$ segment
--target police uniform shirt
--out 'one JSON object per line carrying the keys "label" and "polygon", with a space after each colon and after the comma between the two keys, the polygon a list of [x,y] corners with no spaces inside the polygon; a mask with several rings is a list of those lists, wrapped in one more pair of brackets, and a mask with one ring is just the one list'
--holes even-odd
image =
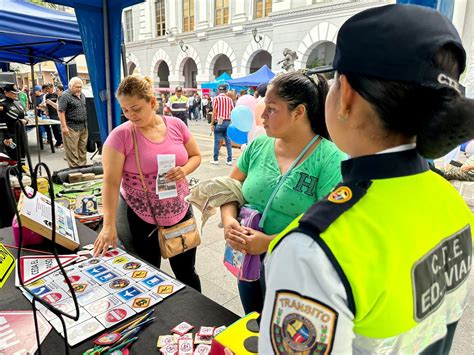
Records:
{"label": "police uniform shirt", "polygon": [[[294,233],[284,238],[271,255],[265,259],[265,276],[266,290],[264,306],[260,327],[259,354],[275,354],[271,338],[275,331],[272,318],[278,315],[273,312],[282,311],[281,318],[293,313],[297,318],[299,314],[312,321],[311,327],[302,322],[292,328],[293,334],[284,329],[287,334],[294,337],[300,336],[302,344],[321,334],[320,329],[316,329],[317,325],[327,325],[327,335],[334,337],[332,344],[332,353],[339,354],[352,354],[352,341],[355,336],[353,330],[353,315],[347,305],[347,296],[343,285],[332,264],[317,243],[310,237],[301,233]],[[338,312],[337,323],[331,327],[332,319],[327,322],[333,311]],[[312,297],[316,297],[315,301],[318,305],[312,308]],[[329,306],[327,313],[319,304]],[[279,304],[275,304],[277,297],[277,291]],[[275,343],[278,344],[279,339],[274,339]],[[283,335],[280,341],[284,341]]]}
{"label": "police uniform shirt", "polygon": [[17,120],[25,118],[25,111],[21,103],[17,100],[13,100],[6,97],[2,100],[0,100],[0,105],[4,108],[0,112],[0,123],[4,123],[6,125],[8,133],[5,134],[4,139],[12,138],[15,134],[15,124]]}
{"label": "police uniform shirt", "polygon": [[[463,279],[457,289],[456,300],[449,299],[441,304],[427,321],[419,323],[411,329],[399,335],[383,339],[370,338],[358,335],[354,330],[354,320],[355,314],[350,306],[353,294],[349,297],[343,280],[325,251],[313,238],[306,234],[298,232],[289,232],[265,258],[265,272],[266,294],[260,327],[259,352],[263,354],[296,352],[308,350],[307,346],[312,343],[310,353],[319,347],[320,353],[348,354],[353,353],[417,353],[431,345],[437,346],[440,340],[450,335],[452,341],[453,331],[447,335],[447,325],[458,321],[467,303],[467,282]],[[404,145],[380,153],[398,152],[412,149],[414,145]],[[293,347],[289,352],[287,342],[292,343]],[[372,271],[368,270],[364,278]]]}

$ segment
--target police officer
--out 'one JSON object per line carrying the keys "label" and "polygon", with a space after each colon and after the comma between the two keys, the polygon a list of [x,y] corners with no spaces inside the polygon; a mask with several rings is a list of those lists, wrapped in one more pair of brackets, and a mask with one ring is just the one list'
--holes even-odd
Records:
{"label": "police officer", "polygon": [[326,101],[326,120],[329,132],[336,145],[352,158],[342,162],[343,182],[321,202],[317,203],[271,242],[265,264],[266,295],[260,328],[259,353],[401,353],[449,353],[456,326],[467,304],[468,278],[471,263],[473,216],[455,189],[440,176],[429,170],[425,158],[437,158],[474,136],[474,102],[465,98],[458,80],[465,67],[466,57],[459,35],[448,19],[432,9],[410,5],[388,5],[367,10],[352,16],[339,30],[333,67],[337,74]]}
{"label": "police officer", "polygon": [[188,126],[187,120],[188,116],[188,98],[183,95],[183,91],[182,87],[178,86],[175,89],[175,94],[170,97],[168,104],[170,109],[171,109],[172,115],[180,119]]}
{"label": "police officer", "polygon": [[0,91],[2,91],[4,96],[0,101],[0,123],[4,123],[5,127],[3,131],[2,143],[5,148],[8,155],[11,158],[18,161],[18,151],[17,146],[20,142],[13,142],[16,138],[17,121],[21,119],[25,125],[27,121],[25,118],[25,110],[18,98],[19,90],[16,88],[14,83],[6,82],[2,82],[0,85]]}

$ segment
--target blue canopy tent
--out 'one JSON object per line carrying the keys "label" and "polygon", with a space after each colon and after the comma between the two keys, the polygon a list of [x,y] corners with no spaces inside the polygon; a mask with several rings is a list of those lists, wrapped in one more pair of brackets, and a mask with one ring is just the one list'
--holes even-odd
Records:
{"label": "blue canopy tent", "polygon": [[[38,63],[51,60],[62,64],[65,57],[74,57],[82,53],[82,44],[78,26],[74,15],[69,14],[38,6],[23,0],[0,0],[0,61],[21,63],[31,65],[32,84],[35,82],[33,65]],[[37,129],[37,142],[39,145],[39,129]],[[38,159],[41,163],[40,149],[38,149]],[[37,117],[35,117],[36,125],[38,122]]]}
{"label": "blue canopy tent", "polygon": [[50,2],[67,6],[74,8],[80,31],[92,86],[101,139],[104,142],[110,131],[121,123],[120,108],[114,94],[121,80],[120,66],[121,62],[122,27],[121,22],[123,8],[143,2],[145,0],[47,0]]}
{"label": "blue canopy tent", "polygon": [[234,79],[227,82],[231,85],[242,86],[257,86],[263,83],[268,83],[275,75],[268,67],[266,64],[257,71],[247,76],[240,78]]}
{"label": "blue canopy tent", "polygon": [[13,62],[31,65],[50,60],[63,62],[63,58],[76,56],[82,53],[82,44],[75,16],[67,13],[61,12],[35,5],[23,0],[0,0],[0,61]]}
{"label": "blue canopy tent", "polygon": [[201,88],[206,89],[217,89],[219,85],[227,83],[229,80],[233,80],[232,79],[231,75],[226,72],[225,72],[222,74],[213,81],[207,82],[208,83],[203,83],[201,84]]}

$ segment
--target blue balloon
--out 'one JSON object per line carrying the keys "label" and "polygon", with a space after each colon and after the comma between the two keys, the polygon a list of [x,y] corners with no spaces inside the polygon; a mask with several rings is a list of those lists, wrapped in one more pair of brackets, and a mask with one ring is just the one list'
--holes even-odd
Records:
{"label": "blue balloon", "polygon": [[232,141],[237,144],[242,144],[247,143],[248,139],[248,134],[247,132],[243,132],[236,128],[235,124],[230,124],[227,129],[227,134],[231,140]]}
{"label": "blue balloon", "polygon": [[239,131],[245,132],[249,132],[253,125],[254,121],[253,113],[249,107],[241,105],[234,108],[231,113],[231,118],[232,122]]}

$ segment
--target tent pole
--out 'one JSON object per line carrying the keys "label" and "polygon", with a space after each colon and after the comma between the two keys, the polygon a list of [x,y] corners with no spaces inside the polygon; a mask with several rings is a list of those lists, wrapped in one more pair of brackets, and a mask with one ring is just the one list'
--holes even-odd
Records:
{"label": "tent pole", "polygon": [[127,66],[126,57],[126,48],[124,43],[122,43],[121,46],[121,54],[122,64],[123,74],[124,78],[128,76],[129,75]]}
{"label": "tent pole", "polygon": [[110,74],[110,66],[109,43],[109,39],[108,16],[108,7],[107,0],[103,0],[103,14],[104,46],[105,56],[104,54],[105,64],[105,72],[106,86],[107,108],[107,117],[108,133],[110,133],[113,127],[112,122],[112,103],[111,99],[112,95],[111,91]]}
{"label": "tent pole", "polygon": [[[34,65],[32,62],[30,65],[31,70],[32,84],[33,97],[34,111],[35,122],[36,130],[37,147],[38,153],[38,163],[41,163],[41,154],[40,139],[42,139],[40,133],[39,126],[39,122],[37,114],[36,98],[35,89],[35,80],[34,69]],[[31,48],[30,51],[31,53]]]}

